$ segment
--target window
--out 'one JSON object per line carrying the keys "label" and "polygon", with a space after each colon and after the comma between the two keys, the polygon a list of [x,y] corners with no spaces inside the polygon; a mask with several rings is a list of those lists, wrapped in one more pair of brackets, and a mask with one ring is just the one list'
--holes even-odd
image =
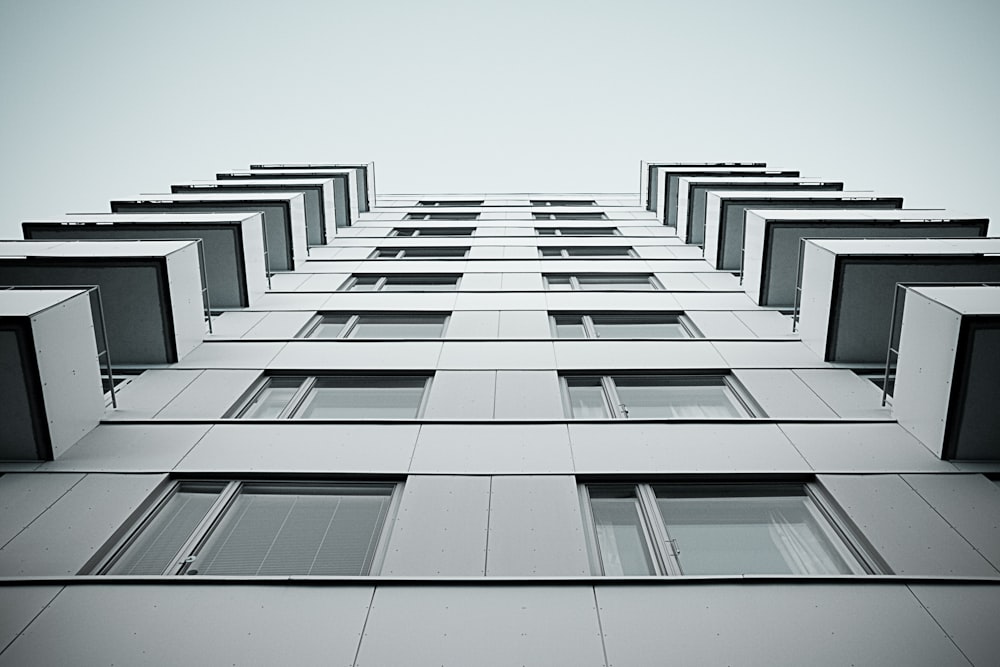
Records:
{"label": "window", "polygon": [[449,316],[445,313],[376,313],[360,314],[338,313],[323,313],[318,315],[305,327],[298,337],[328,339],[347,338],[370,339],[403,339],[442,338],[444,333]]}
{"label": "window", "polygon": [[656,375],[567,375],[562,377],[565,407],[568,417],[583,419],[644,419],[714,419],[737,418],[752,416],[751,412],[728,375],[702,375],[660,374]]}
{"label": "window", "polygon": [[607,227],[563,227],[559,228],[553,227],[540,227],[534,229],[539,236],[616,236],[621,234],[617,228]]}
{"label": "window", "polygon": [[480,214],[476,212],[453,212],[449,213],[441,212],[428,213],[420,212],[410,212],[403,218],[406,220],[477,220]]}
{"label": "window", "polygon": [[341,291],[414,291],[418,292],[435,291],[455,291],[459,285],[460,275],[393,275],[389,276],[375,275],[354,275],[341,287]]}
{"label": "window", "polygon": [[480,206],[484,204],[484,200],[420,200],[417,206],[452,207],[461,207]]}
{"label": "window", "polygon": [[595,200],[567,199],[558,199],[554,200],[544,199],[530,199],[530,205],[535,206],[588,206],[595,205]]}
{"label": "window", "polygon": [[434,237],[450,237],[471,236],[475,228],[441,227],[439,228],[396,228],[391,231],[390,236],[405,237],[429,236]]}
{"label": "window", "polygon": [[598,573],[613,576],[656,575],[732,575],[736,574],[807,575],[856,574],[883,571],[883,567],[861,551],[853,529],[834,512],[833,504],[816,485],[797,483],[715,483],[711,484],[669,483],[661,484],[591,484],[582,488],[591,531],[591,547]]}
{"label": "window", "polygon": [[684,338],[693,337],[694,327],[678,313],[595,313],[591,314],[555,313],[550,315],[550,323],[554,338],[600,338],[623,339],[637,338],[648,339],[673,338]]}
{"label": "window", "polygon": [[469,247],[414,247],[410,248],[378,248],[372,253],[371,258],[382,259],[431,259],[435,260],[464,258],[468,253]]}
{"label": "window", "polygon": [[425,375],[394,375],[352,376],[340,375],[318,376],[276,375],[263,377],[229,413],[233,416],[243,419],[412,419],[419,416],[430,377]]}
{"label": "window", "polygon": [[582,212],[572,213],[568,212],[562,213],[555,212],[551,213],[547,212],[532,212],[533,219],[540,220],[606,220],[607,216],[602,212]]}
{"label": "window", "polygon": [[389,483],[279,482],[257,481],[181,481],[172,485],[123,542],[112,546],[109,556],[94,571],[112,575],[179,575],[288,576],[293,575],[356,576],[370,574],[383,538],[383,531],[397,485]]}
{"label": "window", "polygon": [[562,274],[545,274],[543,277],[546,289],[554,291],[565,290],[586,290],[590,291],[613,290],[658,290],[663,288],[652,275],[646,274],[580,274],[576,275]]}
{"label": "window", "polygon": [[539,247],[540,256],[544,258],[608,258],[635,257],[636,255],[631,247],[623,246],[617,247],[613,246],[609,247],[589,246],[578,246],[576,247]]}

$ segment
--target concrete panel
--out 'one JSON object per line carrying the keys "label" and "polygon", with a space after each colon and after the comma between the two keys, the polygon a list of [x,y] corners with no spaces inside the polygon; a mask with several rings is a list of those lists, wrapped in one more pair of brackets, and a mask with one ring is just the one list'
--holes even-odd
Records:
{"label": "concrete panel", "polygon": [[180,361],[175,367],[182,368],[202,368],[259,369],[266,367],[271,360],[281,351],[285,344],[280,342],[255,342],[242,341],[238,342],[207,342],[202,344]]}
{"label": "concrete panel", "polygon": [[463,291],[457,294],[455,300],[455,310],[497,310],[501,311],[516,310],[544,310],[546,306],[546,293],[540,292],[536,293],[524,292],[471,293]]}
{"label": "concrete panel", "polygon": [[832,419],[837,416],[824,402],[803,383],[793,371],[782,369],[744,369],[735,371],[734,375],[761,408],[766,416],[775,419],[803,419],[807,418]]}
{"label": "concrete panel", "polygon": [[493,418],[496,377],[496,371],[451,371],[443,370],[436,373],[432,382],[423,415],[424,419],[489,419]]}
{"label": "concrete panel", "polygon": [[89,474],[42,514],[28,527],[0,549],[0,576],[55,576],[76,574],[96,552],[121,526],[166,476],[160,475],[119,475]]}
{"label": "concrete panel", "polygon": [[614,424],[569,424],[569,430],[573,459],[578,473],[630,472],[647,474],[651,471],[669,471],[673,473],[700,472],[809,472],[810,467],[775,424],[696,424],[684,423],[662,424]]}
{"label": "concrete panel", "polygon": [[212,321],[213,327],[213,334],[206,334],[206,339],[217,338],[239,338],[245,334],[265,317],[267,313],[244,311],[229,311],[213,317]]}
{"label": "concrete panel", "polygon": [[442,347],[438,367],[442,369],[551,369],[555,368],[555,359],[552,342],[485,342],[445,342]]}
{"label": "concrete panel", "polygon": [[500,312],[498,337],[502,339],[541,339],[551,338],[551,331],[546,311],[528,310],[521,311],[509,310]]}
{"label": "concrete panel", "polygon": [[651,665],[650,656],[670,656],[670,664],[689,665],[831,666],[854,665],[884,665],[969,666],[965,659],[905,586],[892,584],[745,584],[700,582],[694,585],[651,586],[596,586],[596,591],[609,666]]}
{"label": "concrete panel", "polygon": [[35,616],[45,608],[62,589],[62,586],[5,586],[0,589],[0,648],[0,652],[4,649],[31,623]]}
{"label": "concrete panel", "polygon": [[771,310],[755,310],[751,311],[738,311],[734,313],[756,336],[763,338],[797,337],[792,330],[792,318],[777,311]]}
{"label": "concrete panel", "polygon": [[[270,361],[265,361],[264,367],[287,370],[301,369],[306,370],[365,370],[369,369],[428,370],[436,368],[443,344],[436,342],[383,341],[377,342],[348,340],[326,341],[296,341],[285,344],[283,349]],[[257,369],[262,367],[258,361]]]}
{"label": "concrete panel", "polygon": [[705,338],[714,339],[735,338],[740,339],[755,338],[754,333],[740,320],[732,312],[720,311],[693,311],[685,313],[701,332]]}
{"label": "concrete panel", "polygon": [[682,339],[654,341],[574,340],[558,341],[554,343],[556,359],[560,370],[578,369],[582,370],[601,369],[668,369],[672,370],[689,369],[727,369],[727,364],[716,351],[711,342],[700,340]]}
{"label": "concrete panel", "polygon": [[470,273],[463,276],[459,286],[461,291],[495,291],[501,289],[501,273]]}
{"label": "concrete panel", "polygon": [[259,310],[277,311],[284,310],[295,310],[314,311],[323,309],[330,296],[325,293],[285,293],[269,292],[260,297],[255,303],[255,308]]}
{"label": "concrete panel", "polygon": [[678,292],[671,295],[676,301],[680,309],[685,311],[702,310],[748,310],[756,306],[746,294],[734,292],[694,292],[690,293]]}
{"label": "concrete panel", "polygon": [[800,341],[751,341],[747,342],[731,341],[713,342],[714,347],[724,359],[726,365],[732,368],[792,368],[825,367],[829,366],[821,358]]}
{"label": "concrete panel", "polygon": [[498,419],[562,419],[564,415],[558,378],[554,371],[510,371],[502,370],[497,372],[494,417]]}
{"label": "concrete panel", "polygon": [[929,583],[925,584],[911,584],[909,588],[926,610],[948,635],[971,663],[977,667],[988,667],[997,663],[997,632],[996,619],[1000,617],[1000,586],[990,585]]}
{"label": "concrete panel", "polygon": [[453,339],[459,338],[496,339],[498,330],[500,313],[496,311],[456,311],[451,314],[446,333],[446,338]]}
{"label": "concrete panel", "polygon": [[491,491],[487,569],[487,576],[586,576],[591,574],[576,482],[573,476],[513,476],[494,476]]}
{"label": "concrete panel", "polygon": [[99,586],[68,586],[0,658],[0,665],[278,665],[352,665],[373,593],[371,586],[338,586],[334,590],[324,587],[261,586],[121,585],[110,584]]}
{"label": "concrete panel", "polygon": [[875,384],[851,371],[844,369],[800,369],[793,372],[840,417],[856,419],[861,418],[876,418],[887,419],[891,417],[890,408],[881,406],[881,391]]}
{"label": "concrete panel", "polygon": [[[397,516],[392,526],[387,550],[381,573],[388,576],[485,576],[490,478],[465,476],[428,476],[412,475],[407,478]],[[414,624],[420,620],[411,616],[408,623]],[[425,619],[428,615],[425,609],[419,616]],[[398,637],[388,643],[400,644]],[[376,661],[374,664],[393,664]]]}
{"label": "concrete panel", "polygon": [[996,577],[997,572],[982,555],[978,553],[898,475],[821,475],[820,480],[896,574],[905,575]]}
{"label": "concrete panel", "polygon": [[875,423],[867,424],[833,423],[829,424],[782,424],[781,429],[815,470],[829,472],[883,472],[916,471],[954,472],[953,466],[936,458],[914,438],[896,423]]}
{"label": "concrete panel", "polygon": [[[1000,486],[995,482],[981,475],[972,474],[958,475],[903,475],[904,480],[967,541],[1000,572]],[[1000,587],[995,591],[1000,595]]]}
{"label": "concrete panel", "polygon": [[160,419],[220,419],[244,393],[247,389],[260,375],[259,370],[223,370],[212,369],[204,371],[155,416]]}
{"label": "concrete panel", "polygon": [[118,408],[107,412],[105,419],[109,420],[124,419],[150,419],[204,371],[198,370],[165,370],[151,369],[144,372],[116,392]]}
{"label": "concrete panel", "polygon": [[544,294],[546,307],[551,311],[581,311],[588,312],[598,310],[676,311],[681,309],[675,295],[663,292],[628,292],[610,293],[588,292],[548,292]]}
{"label": "concrete panel", "polygon": [[[318,273],[307,278],[296,291],[308,292],[327,292],[336,291],[350,276],[349,269],[353,267],[341,267],[337,273]],[[306,264],[304,268],[312,268],[310,264]]]}
{"label": "concrete panel", "polygon": [[598,667],[605,664],[592,588],[588,586],[561,587],[549,586],[464,586],[460,587],[381,587],[377,590],[355,667],[402,665],[413,667],[439,667],[443,665],[472,665],[488,667],[571,665],[575,667]]}
{"label": "concrete panel", "polygon": [[419,427],[415,425],[365,424],[311,424],[291,422],[284,424],[217,424],[175,468],[180,471],[230,472],[316,472],[398,474],[408,470]]}
{"label": "concrete panel", "polygon": [[740,291],[741,289],[739,278],[730,273],[724,272],[706,272],[695,274],[695,277],[704,284],[709,289],[723,291]]}
{"label": "concrete panel", "polygon": [[290,339],[296,336],[316,314],[316,311],[288,311],[286,312],[272,312],[263,317],[261,321],[247,331],[243,339]]}
{"label": "concrete panel", "polygon": [[422,473],[459,473],[472,474],[495,473],[564,473],[574,471],[566,426],[559,424],[526,425],[512,424],[457,424],[453,425],[425,424],[421,428],[409,472]]}
{"label": "concrete panel", "polygon": [[[360,310],[377,311],[452,311],[456,305],[457,294],[453,292],[404,292],[336,292],[328,297],[317,310],[355,312]],[[487,310],[484,306],[467,308],[469,310]]]}
{"label": "concrete panel", "polygon": [[73,487],[83,479],[83,474],[46,474],[8,473],[0,477],[0,514],[4,518],[0,523],[0,547],[6,546],[11,540],[34,521]]}
{"label": "concrete panel", "polygon": [[145,424],[102,424],[68,451],[59,460],[45,464],[38,470],[48,472],[59,471],[130,472],[159,472],[172,469],[209,430],[210,425],[149,423]]}
{"label": "concrete panel", "polygon": [[[502,291],[539,291],[543,289],[543,284],[540,273],[507,273],[502,275],[501,284]],[[534,252],[534,248],[521,248],[516,250],[521,250],[530,252]],[[514,248],[508,248],[507,250],[514,250]]]}

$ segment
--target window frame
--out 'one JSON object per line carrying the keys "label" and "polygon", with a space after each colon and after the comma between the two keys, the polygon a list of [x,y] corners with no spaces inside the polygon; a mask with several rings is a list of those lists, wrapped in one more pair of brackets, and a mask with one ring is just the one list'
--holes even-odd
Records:
{"label": "window frame", "polygon": [[397,238],[414,238],[423,237],[438,238],[459,237],[461,238],[473,236],[476,228],[472,227],[440,228],[396,227],[391,230],[389,237]]}
{"label": "window frame", "polygon": [[564,200],[558,199],[529,199],[529,206],[596,206],[596,200],[588,199],[568,199]]}
{"label": "window frame", "polygon": [[417,206],[422,207],[475,207],[484,205],[485,200],[479,199],[481,200],[418,200]]}
{"label": "window frame", "polygon": [[[402,278],[416,280],[415,286],[419,286],[421,281],[428,281],[423,284],[431,284],[428,279],[437,278],[454,278],[453,289],[447,290],[429,290],[444,292],[458,291],[462,278],[461,274],[420,274],[416,275],[406,274],[352,274],[337,291],[357,291],[382,292],[390,280]],[[370,290],[357,290],[353,289],[362,278],[375,278],[374,288]],[[429,291],[415,289],[406,291]],[[448,284],[443,282],[438,284]]]}
{"label": "window frame", "polygon": [[[347,576],[375,576],[380,573],[386,554],[390,534],[400,503],[404,482],[396,479],[297,479],[282,476],[278,478],[240,479],[206,477],[169,479],[148,497],[136,516],[113,537],[78,573],[105,576],[158,576],[171,577],[197,573],[189,572],[209,539],[226,517],[240,493],[249,486],[286,486],[291,493],[297,489],[312,488],[346,489],[364,487],[387,490],[388,506],[375,533],[376,541],[367,571],[360,575],[277,575],[281,576],[322,577]],[[174,496],[187,487],[200,484],[220,486],[210,507],[178,549],[163,572],[157,575],[114,574],[110,572],[144,534],[151,524]],[[253,575],[203,575],[208,576],[237,576],[253,578]]]}
{"label": "window frame", "polygon": [[[304,372],[300,373],[266,373],[261,375],[226,413],[223,418],[247,421],[335,421],[359,419],[369,421],[420,419],[425,411],[433,379],[433,372],[423,373],[384,373],[365,375],[346,373],[328,373],[324,374]],[[421,397],[413,417],[393,417],[375,418],[369,417],[347,418],[305,418],[296,416],[303,406],[317,384],[327,378],[374,380],[381,378],[385,379],[420,378],[424,380]],[[273,380],[302,378],[302,381],[275,417],[254,417],[245,415],[259,398],[270,388]]]}
{"label": "window frame", "polygon": [[[663,312],[658,311],[642,312],[637,311],[619,312],[567,312],[549,311],[548,318],[553,339],[562,340],[581,340],[581,338],[563,337],[558,336],[558,318],[577,318],[584,332],[584,339],[617,340],[682,340],[704,337],[691,320],[682,312],[675,311]],[[624,323],[630,319],[635,320],[637,324],[658,322],[650,322],[657,317],[665,319],[673,318],[684,335],[680,336],[636,338],[632,337],[612,338],[600,336],[594,321],[595,316],[599,318],[604,317],[620,318]],[[646,322],[637,321],[643,319],[650,320]]]}
{"label": "window frame", "polygon": [[[567,373],[558,375],[565,418],[572,420],[604,419],[611,420],[648,419],[655,420],[706,421],[751,419],[767,417],[765,413],[745,388],[729,372],[686,372],[652,373],[604,372],[606,373]],[[743,415],[724,417],[647,417],[629,418],[628,408],[620,397],[615,378],[648,378],[661,381],[664,386],[670,386],[670,381],[677,381],[687,379],[718,379],[726,394],[736,409],[743,412]],[[573,379],[582,380],[599,380],[606,415],[602,417],[578,417],[573,414],[570,386]]]}
{"label": "window frame", "polygon": [[[542,259],[578,259],[582,260],[591,259],[627,259],[639,257],[632,246],[574,246],[570,247],[562,246],[538,246],[539,257]],[[596,252],[593,254],[574,254],[574,251],[582,250],[599,250],[603,251],[612,250],[625,250],[621,253],[611,253],[603,254]],[[556,250],[558,254],[546,254],[546,251],[551,251]]]}
{"label": "window frame", "polygon": [[570,212],[561,212],[533,211],[531,214],[533,220],[546,220],[550,221],[569,220],[607,220],[610,218],[602,211]]}
{"label": "window frame", "polygon": [[[650,288],[649,290],[637,290],[640,291],[662,291],[665,289],[661,282],[651,273],[610,273],[606,274],[596,273],[566,274],[560,273],[542,273],[544,291],[630,291],[627,289],[609,289],[605,290],[599,289],[584,289],[580,284],[592,284],[590,283],[581,283],[580,278],[582,276],[589,278],[594,277],[608,277],[615,278],[625,276],[638,276],[645,277]],[[550,276],[566,277],[570,286],[569,290],[553,290],[550,285]]]}
{"label": "window frame", "polygon": [[[415,246],[411,247],[378,247],[374,249],[368,259],[381,260],[406,260],[429,261],[463,260],[467,258],[470,250],[469,246],[444,246],[440,247],[430,246]],[[426,255],[420,255],[425,251],[443,252],[448,251],[462,251],[460,255],[456,252],[452,254],[446,254],[442,256]]]}
{"label": "window frame", "polygon": [[[892,574],[891,570],[857,526],[850,520],[826,489],[815,480],[790,480],[768,479],[756,481],[736,480],[721,480],[701,481],[668,479],[661,481],[643,482],[583,481],[578,486],[592,575],[598,576],[680,576],[703,577],[759,576],[800,577],[856,576]],[[719,492],[706,498],[724,498],[723,491],[745,488],[748,496],[781,497],[801,495],[808,511],[812,514],[823,535],[833,547],[835,552],[850,569],[851,573],[795,574],[774,574],[743,572],[708,574],[684,574],[676,538],[671,537],[667,521],[658,503],[657,489],[671,486]],[[646,555],[654,570],[644,575],[607,575],[592,504],[595,489],[609,493],[621,493],[630,489],[638,509],[637,514]]]}
{"label": "window frame", "polygon": [[[407,337],[406,340],[439,340],[444,338],[451,318],[451,313],[434,311],[422,312],[403,312],[393,311],[349,313],[332,311],[319,312],[295,335],[295,339],[328,340],[341,340],[345,339],[366,340],[399,340],[399,338],[372,337],[360,338],[355,335],[359,323],[366,317],[398,318],[403,321],[408,317],[424,317],[439,316],[442,320],[442,328],[440,336],[433,338],[422,337],[418,338]],[[335,337],[322,337],[313,335],[324,322],[327,317],[348,317],[341,329]]]}
{"label": "window frame", "polygon": [[405,214],[403,221],[430,221],[434,220],[451,221],[464,221],[477,220],[481,217],[479,212],[441,212],[419,211],[412,211]]}
{"label": "window frame", "polygon": [[547,237],[552,236],[582,237],[591,236],[622,236],[620,229],[616,227],[597,227],[593,228],[579,227],[534,227],[535,235]]}

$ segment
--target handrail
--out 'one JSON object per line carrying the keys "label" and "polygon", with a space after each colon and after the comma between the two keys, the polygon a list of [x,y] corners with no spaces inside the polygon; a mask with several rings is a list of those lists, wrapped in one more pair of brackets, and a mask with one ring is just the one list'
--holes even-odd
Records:
{"label": "handrail", "polygon": [[883,382],[881,405],[884,407],[887,403],[889,379],[895,370],[894,361],[898,362],[899,346],[901,337],[903,309],[906,290],[916,287],[950,287],[973,286],[998,287],[1000,282],[964,281],[929,281],[923,282],[909,281],[896,283],[894,289],[892,311]]}
{"label": "handrail", "polygon": [[96,297],[97,307],[99,317],[100,337],[104,344],[104,350],[102,351],[99,344],[97,357],[100,365],[100,358],[104,357],[105,371],[108,377],[112,404],[112,408],[118,408],[110,352],[110,345],[107,331],[102,299],[99,285],[6,285],[0,287],[2,291],[18,290],[57,289],[61,290],[72,289],[84,290],[89,296],[92,292]]}

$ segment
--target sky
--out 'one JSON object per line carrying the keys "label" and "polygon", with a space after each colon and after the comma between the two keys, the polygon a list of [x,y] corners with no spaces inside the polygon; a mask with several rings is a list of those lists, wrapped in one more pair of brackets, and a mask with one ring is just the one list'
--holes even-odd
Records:
{"label": "sky", "polygon": [[1000,4],[992,0],[869,0],[555,1],[459,2],[455,1],[215,0],[0,0],[0,237],[19,238],[20,220],[108,210],[108,200],[168,190],[172,182],[211,178],[216,171],[245,168],[252,162],[376,162],[376,187],[381,193],[444,192],[638,192],[640,161],[765,161],[772,167],[799,169],[804,175],[844,180],[848,188],[905,196],[906,207],[948,208],[1000,219],[1000,121]]}

